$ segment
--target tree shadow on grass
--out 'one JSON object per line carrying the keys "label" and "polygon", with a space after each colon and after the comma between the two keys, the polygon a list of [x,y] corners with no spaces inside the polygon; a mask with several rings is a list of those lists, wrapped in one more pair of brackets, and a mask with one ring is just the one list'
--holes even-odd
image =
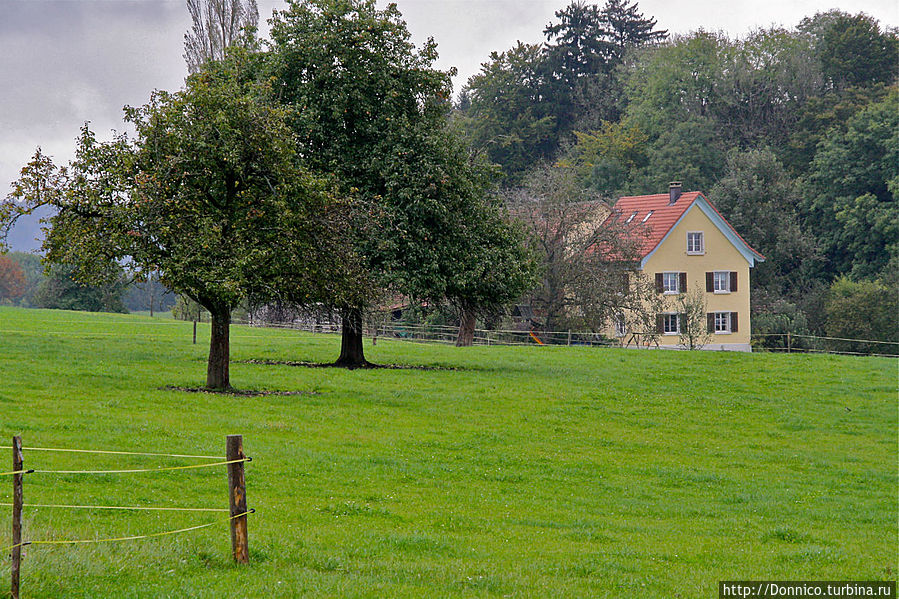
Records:
{"label": "tree shadow on grass", "polygon": [[468,368],[449,366],[397,364],[375,364],[367,362],[361,365],[351,366],[339,365],[335,363],[323,363],[300,361],[288,361],[256,359],[242,360],[240,363],[260,365],[274,365],[313,368],[341,368],[351,370],[359,369],[364,370],[384,369],[395,370],[449,371],[471,370]]}
{"label": "tree shadow on grass", "polygon": [[287,396],[310,395],[318,395],[318,392],[310,391],[278,391],[256,390],[245,390],[233,388],[223,389],[212,389],[205,387],[185,387],[169,385],[157,388],[160,390],[167,391],[174,391],[190,393],[201,393],[236,396],[246,397],[269,396]]}

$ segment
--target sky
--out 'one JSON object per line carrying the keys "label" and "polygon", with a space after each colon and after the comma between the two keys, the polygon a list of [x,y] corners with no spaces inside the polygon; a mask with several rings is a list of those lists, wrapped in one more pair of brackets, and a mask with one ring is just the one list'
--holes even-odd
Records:
{"label": "sky", "polygon": [[[60,165],[71,159],[76,135],[86,120],[102,139],[112,129],[122,130],[122,106],[145,104],[152,89],[175,90],[182,86],[187,71],[183,59],[183,36],[191,24],[184,0],[0,0],[0,198],[8,193],[21,168],[39,146]],[[568,4],[570,0],[395,0],[417,45],[433,36],[440,52],[437,68],[457,67],[456,92],[480,67],[491,51],[504,51],[520,40],[527,43],[542,42],[542,29],[553,20],[554,12]],[[899,2],[892,0],[640,0],[641,13],[658,19],[658,28],[684,34],[700,27],[738,37],[758,28],[774,25],[795,26],[802,18],[834,7],[851,13],[864,12],[880,20],[882,28],[899,26]],[[32,251],[39,247],[37,223],[32,218],[15,227],[8,240],[15,250]],[[284,7],[283,0],[258,0],[261,35],[265,38],[273,9]]]}

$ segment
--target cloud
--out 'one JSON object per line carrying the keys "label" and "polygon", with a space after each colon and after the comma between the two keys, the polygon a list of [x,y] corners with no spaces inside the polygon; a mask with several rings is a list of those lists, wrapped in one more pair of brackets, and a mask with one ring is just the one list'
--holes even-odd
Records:
{"label": "cloud", "polygon": [[[187,73],[183,59],[183,37],[191,22],[183,0],[0,0],[0,159],[0,194],[4,194],[38,144],[61,164],[69,160],[80,125],[87,120],[102,138],[112,128],[122,129],[122,105],[143,105],[153,89],[178,89]],[[568,4],[570,0],[396,0],[416,45],[433,36],[440,54],[438,69],[459,68],[454,83],[457,90],[478,71],[490,52],[509,49],[519,40],[530,44],[543,42],[543,28],[554,19],[554,12]],[[725,4],[718,0],[640,0],[640,11],[658,20],[658,26],[680,34],[702,27],[740,37],[753,28],[778,23],[790,27],[821,9],[817,0],[739,0]],[[836,7],[852,13],[863,11],[881,20],[883,26],[897,26],[896,0],[840,0]],[[261,36],[267,35],[272,8],[284,8],[283,0],[258,0]],[[15,238],[33,237],[35,226]],[[378,6],[384,8],[388,0],[378,0]]]}
{"label": "cloud", "polygon": [[[181,55],[183,34],[190,21],[181,2],[120,2],[31,0],[27,2],[0,0],[0,78],[0,131],[4,132],[0,146],[0,192],[5,194],[20,169],[39,145],[60,164],[70,160],[79,128],[87,120],[102,136],[112,128],[121,129],[122,107],[126,104],[143,104],[153,88],[175,89],[181,86],[186,72]],[[17,226],[11,237],[18,249],[33,249],[26,241],[37,233],[35,222],[26,221]]]}

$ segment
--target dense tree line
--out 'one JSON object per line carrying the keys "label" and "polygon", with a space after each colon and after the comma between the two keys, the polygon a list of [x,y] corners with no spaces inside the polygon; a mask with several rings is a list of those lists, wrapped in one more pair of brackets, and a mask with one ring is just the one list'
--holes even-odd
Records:
{"label": "dense tree line", "polygon": [[[143,284],[129,284],[124,278],[116,279],[105,284],[95,285],[80,283],[72,279],[73,267],[64,264],[44,265],[38,255],[21,252],[12,252],[0,256],[0,305],[9,305],[30,308],[41,308],[89,311],[122,312],[129,310],[147,310],[146,291]],[[155,289],[157,295],[161,297],[165,289]]]}
{"label": "dense tree line", "polygon": [[[506,187],[517,187],[546,161],[576,172],[581,185],[611,202],[623,195],[658,193],[677,179],[688,189],[704,190],[751,245],[769,258],[753,271],[753,308],[757,332],[770,332],[768,314],[787,314],[809,332],[847,334],[845,323],[837,324],[832,306],[846,298],[848,281],[886,286],[895,278],[899,248],[899,89],[899,37],[869,16],[833,10],[805,18],[796,27],[760,29],[738,39],[700,29],[683,35],[669,36],[628,1],[610,0],[602,7],[577,1],[556,13],[556,21],[546,27],[544,45],[522,45],[492,54],[461,92],[456,112],[473,146],[502,167]],[[857,329],[856,334],[894,340],[899,333],[895,314],[887,315],[890,326]]]}

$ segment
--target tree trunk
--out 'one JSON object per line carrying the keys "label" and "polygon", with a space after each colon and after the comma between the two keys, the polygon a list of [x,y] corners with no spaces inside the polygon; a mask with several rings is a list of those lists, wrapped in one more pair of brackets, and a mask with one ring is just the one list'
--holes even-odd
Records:
{"label": "tree trunk", "polygon": [[473,345],[474,332],[476,324],[476,314],[474,310],[466,308],[462,310],[460,321],[460,326],[455,346],[460,347],[467,347]]}
{"label": "tree trunk", "polygon": [[229,332],[231,311],[228,307],[220,308],[211,311],[211,328],[210,347],[208,361],[206,386],[211,389],[230,389],[229,369],[230,351]]}
{"label": "tree trunk", "polygon": [[341,340],[341,353],[334,366],[349,368],[365,367],[370,365],[364,357],[363,338],[363,315],[362,308],[341,308],[342,331]]}

